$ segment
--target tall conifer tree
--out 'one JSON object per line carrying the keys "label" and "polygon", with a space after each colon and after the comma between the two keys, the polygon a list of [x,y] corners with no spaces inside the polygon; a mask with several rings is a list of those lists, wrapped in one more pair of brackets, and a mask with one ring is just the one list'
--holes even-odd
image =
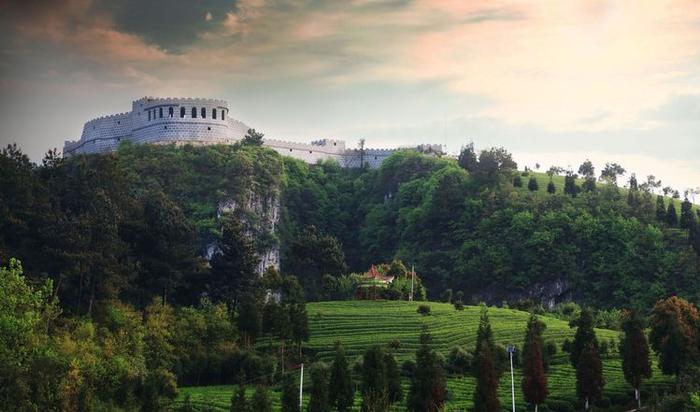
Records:
{"label": "tall conifer tree", "polygon": [[620,352],[622,359],[622,365],[624,376],[627,381],[635,390],[635,394],[638,401],[638,409],[641,409],[641,399],[639,391],[643,379],[651,377],[651,364],[649,356],[649,347],[644,331],[642,323],[636,312],[629,312],[622,325],[624,333],[620,346]]}
{"label": "tall conifer tree", "polygon": [[409,410],[413,412],[434,412],[441,411],[444,406],[446,390],[446,383],[443,370],[437,355],[430,347],[432,339],[427,330],[423,330],[420,339],[422,344],[416,354],[416,368],[411,383],[410,391],[407,401]]}
{"label": "tall conifer tree", "polygon": [[547,386],[547,378],[545,374],[544,365],[542,354],[542,338],[541,333],[544,328],[544,324],[538,320],[536,316],[532,314],[528,322],[528,327],[526,332],[525,343],[523,350],[523,373],[522,388],[526,401],[535,406],[535,412],[537,412],[539,405],[544,402],[549,392]]}
{"label": "tall conifer tree", "polygon": [[336,407],[339,412],[346,412],[352,407],[354,400],[355,388],[345,355],[344,349],[340,343],[336,342],[336,351],[335,358],[331,367],[331,384],[333,388],[330,392],[330,405]]}
{"label": "tall conifer tree", "polygon": [[576,373],[577,381],[577,394],[579,398],[584,404],[586,411],[593,404],[601,399],[603,387],[605,383],[602,372],[602,363],[597,348],[590,340],[581,351]]}
{"label": "tall conifer tree", "polygon": [[497,394],[498,384],[498,379],[493,354],[487,342],[483,341],[480,346],[475,362],[476,385],[474,395],[474,412],[496,412],[500,411],[500,405]]}

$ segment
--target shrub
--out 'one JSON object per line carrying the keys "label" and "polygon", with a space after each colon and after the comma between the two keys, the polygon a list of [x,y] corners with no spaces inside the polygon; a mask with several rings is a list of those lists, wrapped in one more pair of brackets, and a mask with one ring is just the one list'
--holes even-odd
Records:
{"label": "shrub", "polygon": [[431,310],[430,306],[425,304],[420,304],[417,309],[417,313],[418,313],[424,316],[429,315]]}
{"label": "shrub", "polygon": [[558,350],[556,342],[552,340],[548,340],[545,344],[545,352],[547,356],[551,358],[557,354]]}
{"label": "shrub", "polygon": [[390,343],[389,341],[388,347],[392,349],[399,349],[401,346],[401,341],[398,339],[393,339]]}
{"label": "shrub", "polygon": [[413,376],[415,372],[416,366],[415,360],[409,359],[402,363],[401,370],[401,372],[402,376],[409,377],[409,378]]}
{"label": "shrub", "polygon": [[515,175],[514,179],[513,180],[513,186],[516,187],[522,187],[522,179],[520,175]]}
{"label": "shrub", "polygon": [[566,338],[562,343],[561,348],[562,346],[562,351],[569,353],[570,353],[571,349],[571,343],[570,339]]}
{"label": "shrub", "polygon": [[464,309],[464,305],[462,301],[460,300],[458,300],[454,302],[454,308],[459,311],[463,311]]}
{"label": "shrub", "polygon": [[454,346],[450,351],[446,363],[446,368],[449,373],[461,375],[467,374],[471,370],[473,359],[473,354],[463,347],[459,346]]}

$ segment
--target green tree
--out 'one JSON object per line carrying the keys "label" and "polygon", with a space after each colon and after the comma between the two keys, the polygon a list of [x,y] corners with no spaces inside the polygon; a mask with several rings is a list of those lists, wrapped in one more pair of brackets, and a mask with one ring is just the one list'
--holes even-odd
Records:
{"label": "green tree", "polygon": [[41,405],[30,390],[32,384],[47,384],[43,382],[31,383],[34,376],[31,368],[42,349],[41,342],[46,339],[51,323],[60,312],[54,299],[52,281],[48,280],[42,285],[33,288],[24,277],[21,263],[15,259],[10,259],[8,267],[0,267],[0,328],[0,400],[4,406],[12,406],[20,410],[48,409],[48,405]]}
{"label": "green tree", "polygon": [[565,176],[565,180],[564,193],[569,195],[575,198],[580,190],[580,189],[576,183],[577,175],[571,171],[567,171]]}
{"label": "green tree", "polygon": [[310,375],[311,377],[310,400],[308,407],[308,412],[328,412],[331,408],[329,397],[330,375],[328,366],[322,362],[317,362],[311,369]]}
{"label": "green tree", "polygon": [[339,412],[345,412],[351,409],[354,402],[355,387],[345,354],[344,348],[340,342],[336,342],[335,347],[335,357],[331,367],[331,372],[330,381],[334,387],[330,392],[330,402],[331,406],[336,407]]}
{"label": "green tree", "polygon": [[262,146],[264,134],[256,131],[255,129],[248,129],[242,141],[243,145]]}
{"label": "green tree", "polygon": [[517,170],[517,163],[512,158],[511,154],[503,148],[492,148],[490,149],[481,151],[478,162],[475,168],[471,172],[474,177],[481,185],[490,186],[498,186],[506,176],[509,182],[513,172]]}
{"label": "green tree", "polygon": [[592,163],[589,159],[586,159],[579,167],[578,171],[579,172],[577,173],[586,178],[593,177],[595,176],[595,169]]}
{"label": "green tree", "polygon": [[478,352],[475,359],[475,365],[476,385],[474,395],[474,412],[496,412],[500,411],[500,403],[497,396],[498,382],[498,378],[493,353],[491,349],[486,341],[482,341]]}
{"label": "green tree", "polygon": [[411,380],[411,384],[407,401],[407,406],[410,411],[418,412],[419,411],[435,412],[443,410],[446,396],[446,382],[441,363],[437,355],[430,347],[432,339],[428,331],[424,329],[420,337],[421,345],[416,354],[416,367]]}
{"label": "green tree", "polygon": [[516,174],[513,179],[513,186],[519,188],[523,186],[522,178],[521,178],[520,174]]}
{"label": "green tree", "polygon": [[529,181],[528,182],[528,189],[533,192],[538,190],[539,189],[539,185],[537,179],[534,177],[530,177]]}
{"label": "green tree", "polygon": [[246,398],[245,389],[245,385],[241,383],[238,384],[235,392],[231,399],[231,403],[230,410],[231,412],[235,412],[248,411],[248,404]]}
{"label": "green tree", "polygon": [[590,344],[598,351],[598,343],[594,329],[595,318],[592,309],[588,308],[584,308],[578,318],[570,322],[570,327],[577,327],[574,338],[572,343],[570,353],[570,361],[573,367],[577,369],[578,362],[581,358],[581,352]]}
{"label": "green tree", "polygon": [[256,268],[259,260],[240,220],[228,214],[222,220],[222,237],[219,244],[220,252],[215,254],[212,260],[210,288],[211,295],[223,300],[233,306],[237,306],[237,302],[244,294],[252,292],[257,279]]}
{"label": "green tree", "polygon": [[388,379],[384,352],[380,346],[375,346],[366,350],[363,357],[361,383],[362,403],[362,412],[386,411],[389,405],[388,386]]}
{"label": "green tree", "polygon": [[639,391],[643,380],[650,378],[652,373],[647,340],[641,320],[636,312],[632,311],[627,314],[622,324],[623,334],[620,344],[620,354],[622,358],[622,367],[625,379],[635,389],[635,396],[638,401],[638,409],[641,409],[641,399]]}
{"label": "green tree", "polygon": [[281,400],[281,412],[300,412],[299,404],[299,400],[298,383],[295,378],[293,374],[288,374],[284,377],[283,382]]}
{"label": "green tree", "polygon": [[678,217],[675,206],[674,201],[670,201],[666,212],[666,222],[670,227],[674,227],[678,225]]}
{"label": "green tree", "polygon": [[251,410],[255,412],[273,412],[272,402],[269,396],[269,392],[267,388],[262,385],[258,385],[254,394],[251,400]]}
{"label": "green tree", "polygon": [[331,235],[321,233],[315,226],[307,226],[300,235],[293,239],[285,256],[284,271],[296,275],[310,299],[317,298],[322,295],[321,282],[324,275],[340,276],[348,269],[345,263],[345,256],[341,245],[337,238]]}
{"label": "green tree", "polygon": [[385,361],[387,377],[387,391],[389,403],[392,404],[399,402],[403,399],[403,390],[401,384],[401,377],[398,365],[393,355],[389,353],[385,353]]}
{"label": "green tree", "polygon": [[576,387],[577,391],[577,395],[584,403],[586,411],[593,404],[601,399],[603,389],[605,382],[603,375],[602,363],[596,347],[591,341],[588,341],[580,353],[580,357],[577,363],[578,365],[576,373],[577,383]]}
{"label": "green tree", "polygon": [[660,195],[658,195],[656,201],[656,217],[659,222],[666,222],[666,208],[664,198],[664,196]]}
{"label": "green tree", "polygon": [[692,203],[686,197],[681,204],[680,227],[686,229],[690,229],[695,222],[695,216],[692,209]]}
{"label": "green tree", "polygon": [[299,353],[301,356],[302,347],[302,343],[309,340],[309,333],[308,318],[305,305],[304,303],[288,304],[289,312],[289,316],[291,332],[291,337],[298,347]]}
{"label": "green tree", "polygon": [[556,187],[553,181],[551,179],[548,183],[547,188],[547,192],[550,194],[554,194],[556,191]]}
{"label": "green tree", "polygon": [[542,333],[546,326],[533,314],[529,318],[525,339],[525,344],[523,350],[523,374],[522,387],[523,393],[527,402],[535,406],[535,411],[538,411],[538,405],[542,404],[548,395],[547,378],[545,374],[545,370],[542,352],[543,352],[543,342]]}
{"label": "green tree", "polygon": [[606,163],[605,167],[601,173],[600,179],[611,183],[616,186],[617,182],[618,176],[624,175],[626,171],[623,167],[616,163]]}
{"label": "green tree", "polygon": [[262,333],[262,317],[259,309],[259,305],[255,297],[252,292],[248,292],[241,297],[238,309],[238,315],[236,319],[237,325],[243,341],[243,345],[248,348],[255,344],[256,340]]}
{"label": "green tree", "polygon": [[475,152],[473,143],[471,143],[466,146],[463,146],[460,152],[458,159],[458,165],[462,168],[466,170],[471,173],[475,170],[478,164],[477,157]]}
{"label": "green tree", "polygon": [[[496,346],[493,337],[493,333],[488,315],[488,309],[484,304],[481,309],[479,324],[477,332],[477,336],[474,357],[479,358],[479,353],[483,347],[483,343],[490,348],[491,355],[497,370],[497,376],[500,376],[500,371],[501,367],[495,359],[496,353]],[[475,374],[477,373],[478,369],[475,369]]]}
{"label": "green tree", "polygon": [[684,299],[675,296],[657,302],[652,311],[650,319],[650,330],[649,340],[653,349],[659,356],[659,365],[663,373],[669,375],[677,375],[686,368],[692,366],[698,356],[696,344],[698,337],[697,327],[700,323],[700,315],[696,307]]}

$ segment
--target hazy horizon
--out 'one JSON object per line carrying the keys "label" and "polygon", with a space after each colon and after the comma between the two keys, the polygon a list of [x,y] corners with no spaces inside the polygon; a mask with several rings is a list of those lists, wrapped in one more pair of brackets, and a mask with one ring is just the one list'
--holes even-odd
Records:
{"label": "hazy horizon", "polygon": [[36,162],[51,148],[62,148],[64,140],[78,140],[84,123],[94,117],[130,110],[132,101],[145,95],[223,98],[229,102],[231,115],[272,138],[305,141],[323,137],[344,139],[351,148],[363,137],[369,147],[394,147],[418,143],[439,143],[455,154],[462,145],[473,141],[476,147],[504,146],[521,166],[554,165],[575,168],[588,157],[600,171],[605,162],[618,162],[641,179],[651,173],[681,192],[700,186],[700,9],[693,1],[625,3],[621,1],[530,2],[514,1],[470,2],[440,0],[344,1],[319,2],[258,0],[181,2],[120,0],[69,0],[56,2],[10,2],[0,5],[3,41],[0,51],[0,144],[17,143]]}

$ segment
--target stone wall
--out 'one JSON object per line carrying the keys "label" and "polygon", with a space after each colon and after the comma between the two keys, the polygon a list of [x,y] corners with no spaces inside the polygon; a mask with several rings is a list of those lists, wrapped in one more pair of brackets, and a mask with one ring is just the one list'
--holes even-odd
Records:
{"label": "stone wall", "polygon": [[[145,97],[132,102],[132,111],[98,118],[90,121],[85,124],[80,140],[76,141],[66,141],[64,145],[64,156],[86,153],[101,153],[115,150],[122,141],[127,140],[135,143],[164,144],[196,144],[200,145],[223,144],[232,144],[243,139],[249,127],[242,122],[230,117],[227,102],[222,100],[197,98],[167,98]],[[366,149],[362,152],[357,149],[347,149],[344,140],[323,139],[305,143],[292,142],[265,138],[263,144],[284,156],[289,156],[311,164],[327,160],[335,160],[343,167],[359,167],[365,164],[372,168],[378,168],[383,161],[398,149]],[[417,148],[424,151],[441,150],[440,145],[422,145]]]}

